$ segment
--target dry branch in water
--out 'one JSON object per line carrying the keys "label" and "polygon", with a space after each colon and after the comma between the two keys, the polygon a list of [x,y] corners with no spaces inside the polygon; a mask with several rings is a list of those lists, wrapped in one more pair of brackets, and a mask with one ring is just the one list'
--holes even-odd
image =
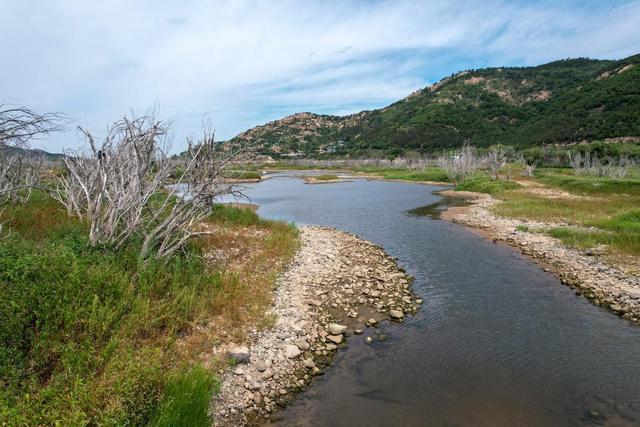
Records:
{"label": "dry branch in water", "polygon": [[[194,225],[210,214],[216,197],[237,191],[224,175],[224,170],[236,160],[238,152],[215,143],[212,133],[206,131],[202,140],[195,144],[190,143],[186,155],[170,161],[168,157],[167,125],[157,120],[153,114],[135,118],[124,118],[112,125],[103,141],[98,146],[90,132],[81,129],[89,148],[83,151],[66,153],[65,163],[69,171],[67,176],[60,178],[60,186],[55,196],[67,209],[68,213],[87,220],[90,225],[90,242],[94,245],[107,245],[117,249],[131,239],[134,234],[142,236],[143,242],[140,254],[140,259],[148,259],[153,253],[155,257],[170,257],[182,249],[189,239],[201,233],[194,231]],[[182,171],[175,184],[165,189],[165,184],[176,167]]]}

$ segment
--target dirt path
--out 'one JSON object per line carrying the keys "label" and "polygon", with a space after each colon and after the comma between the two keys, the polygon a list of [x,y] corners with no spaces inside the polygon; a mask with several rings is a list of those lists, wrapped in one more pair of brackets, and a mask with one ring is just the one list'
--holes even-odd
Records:
{"label": "dirt path", "polygon": [[271,315],[275,317],[275,325],[269,330],[252,332],[249,344],[228,348],[230,357],[236,360],[237,365],[229,369],[223,379],[221,390],[214,399],[212,409],[216,425],[234,425],[259,424],[269,420],[274,412],[288,403],[296,393],[302,390],[331,363],[336,351],[345,346],[346,340],[361,339],[370,342],[376,339],[375,327],[380,320],[389,319],[402,322],[405,316],[416,311],[422,301],[416,300],[410,289],[410,280],[380,248],[353,235],[330,228],[317,226],[301,227],[301,248],[287,271],[279,278]]}
{"label": "dirt path", "polygon": [[590,250],[585,251],[569,248],[560,241],[547,235],[518,230],[518,226],[525,226],[529,228],[546,228],[553,224],[504,218],[494,215],[489,208],[499,201],[487,194],[453,191],[448,190],[440,193],[446,196],[463,197],[472,202],[470,206],[452,208],[442,214],[442,218],[476,228],[488,238],[503,241],[517,248],[545,267],[556,273],[563,283],[575,289],[577,294],[581,294],[592,301],[595,305],[606,307],[620,316],[640,325],[640,276],[626,273],[618,267],[608,264],[599,252]]}

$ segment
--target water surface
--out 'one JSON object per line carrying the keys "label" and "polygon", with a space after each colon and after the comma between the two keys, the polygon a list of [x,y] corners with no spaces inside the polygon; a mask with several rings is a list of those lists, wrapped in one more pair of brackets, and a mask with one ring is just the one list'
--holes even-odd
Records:
{"label": "water surface", "polygon": [[640,329],[575,295],[555,278],[509,247],[487,241],[466,228],[427,216],[408,214],[410,210],[438,202],[441,198],[432,192],[441,188],[409,183],[356,180],[339,184],[305,185],[302,180],[279,176],[249,187],[246,192],[262,216],[305,224],[322,224],[353,232],[380,245],[415,277],[414,290],[425,302],[421,311],[402,325],[386,323],[381,326],[391,337],[368,347],[360,337],[350,337],[348,350],[339,352],[335,365],[282,413],[282,425],[325,425],[523,426],[640,425]]}

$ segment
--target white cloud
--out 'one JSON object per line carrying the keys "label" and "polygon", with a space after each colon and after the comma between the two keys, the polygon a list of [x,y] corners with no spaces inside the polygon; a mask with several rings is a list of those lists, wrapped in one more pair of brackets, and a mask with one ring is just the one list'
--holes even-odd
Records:
{"label": "white cloud", "polygon": [[[434,80],[469,66],[470,62],[486,65],[533,64],[569,56],[618,57],[640,52],[640,1],[622,3],[614,7],[583,3],[560,6],[550,2],[516,4],[504,1],[469,2],[361,1],[346,2],[306,1],[203,1],[112,1],[99,3],[73,0],[19,2],[0,0],[0,37],[11,53],[0,66],[0,96],[7,101],[28,105],[38,110],[65,111],[80,123],[98,131],[130,109],[145,110],[157,102],[163,115],[174,119],[177,140],[196,132],[204,113],[209,112],[221,138],[227,138],[251,126],[298,110],[341,113],[383,106]],[[56,151],[79,143],[72,132],[41,143],[45,148]]]}

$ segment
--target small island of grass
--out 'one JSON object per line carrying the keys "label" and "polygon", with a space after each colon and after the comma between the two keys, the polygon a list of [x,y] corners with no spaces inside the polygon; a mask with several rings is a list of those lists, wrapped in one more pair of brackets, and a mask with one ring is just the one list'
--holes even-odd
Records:
{"label": "small island of grass", "polygon": [[342,180],[339,176],[331,174],[325,174],[319,175],[309,176],[305,178],[305,183],[310,184],[318,184],[335,183],[342,182]]}

